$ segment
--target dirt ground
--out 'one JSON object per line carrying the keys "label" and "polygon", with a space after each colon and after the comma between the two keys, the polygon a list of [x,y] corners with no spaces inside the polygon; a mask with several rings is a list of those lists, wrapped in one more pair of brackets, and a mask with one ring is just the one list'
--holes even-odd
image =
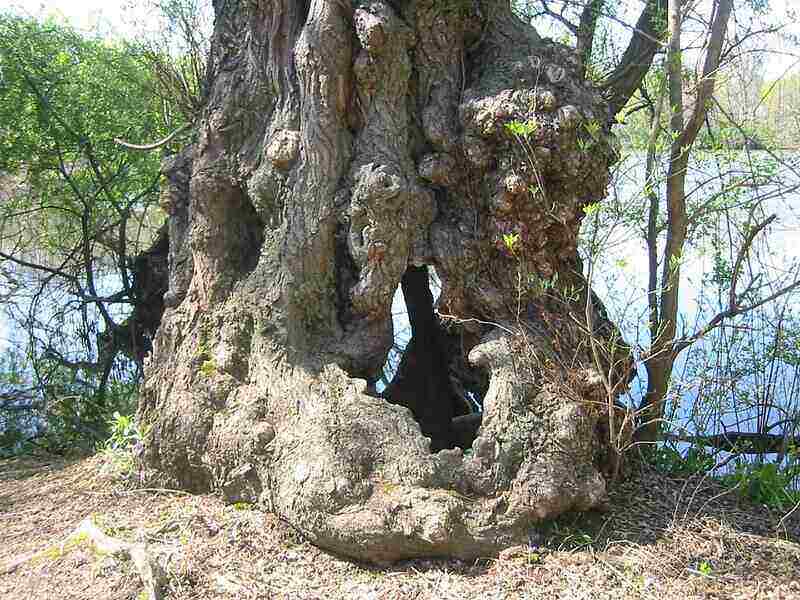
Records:
{"label": "dirt ground", "polygon": [[246,505],[227,505],[212,495],[188,495],[177,491],[135,489],[114,475],[106,458],[99,456],[73,460],[50,457],[29,457],[0,461],[0,598],[17,600],[74,599],[136,599],[145,597],[139,575],[131,561],[100,552],[78,539],[63,543],[80,522],[89,516],[107,534],[123,540],[145,542],[160,550],[168,577],[162,597],[172,599],[517,599],[739,599],[800,599],[800,508],[787,516],[748,503],[709,480],[683,480],[645,471],[614,489],[608,511],[562,518],[529,545],[508,550],[500,556],[470,563],[440,560],[407,561],[384,570],[333,556],[312,546],[274,516]]}

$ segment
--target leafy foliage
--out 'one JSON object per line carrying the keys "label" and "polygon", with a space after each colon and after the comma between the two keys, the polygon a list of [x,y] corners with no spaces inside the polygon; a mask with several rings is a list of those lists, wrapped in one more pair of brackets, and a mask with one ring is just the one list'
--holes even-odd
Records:
{"label": "leafy foliage", "polygon": [[737,464],[733,472],[723,477],[725,483],[740,490],[743,495],[758,503],[780,510],[789,510],[800,501],[800,490],[796,487],[800,476],[800,457],[796,448],[792,448],[788,453],[786,465],[780,465],[773,462],[761,463],[753,463],[741,461]]}
{"label": "leafy foliage", "polygon": [[133,453],[137,445],[142,444],[148,434],[147,428],[139,427],[133,416],[115,411],[108,421],[109,438],[98,448],[117,470],[124,474],[132,474],[134,466]]}
{"label": "leafy foliage", "polygon": [[707,472],[715,466],[716,462],[711,454],[703,447],[692,447],[683,454],[672,445],[663,445],[652,449],[647,455],[649,463],[660,472],[667,475],[680,476],[703,474]]}
{"label": "leafy foliage", "polygon": [[[151,72],[134,48],[118,42],[87,37],[66,25],[5,14],[0,15],[0,172],[3,176],[0,209],[0,254],[5,315],[13,330],[17,366],[18,390],[25,387],[26,393],[0,405],[0,414],[15,414],[13,425],[3,429],[9,448],[20,448],[34,440],[52,450],[92,445],[105,436],[106,419],[115,409],[129,409],[143,349],[137,347],[138,335],[128,319],[139,302],[131,259],[149,247],[164,216],[158,208],[160,161],[157,153],[129,151],[114,140],[121,138],[137,142],[165,136],[175,119],[157,93]],[[25,407],[35,416],[32,422],[21,417]]]}
{"label": "leafy foliage", "polygon": [[[8,124],[0,141],[0,171],[23,174],[36,194],[69,214],[81,200],[98,204],[95,219],[112,218],[126,200],[141,199],[152,189],[154,177],[158,172],[158,157],[151,154],[125,152],[114,142],[114,138],[147,139],[164,133],[157,102],[147,91],[150,85],[148,73],[134,55],[123,46],[102,40],[87,39],[71,28],[51,22],[43,23],[12,16],[0,18],[0,66],[2,73],[0,92],[0,122]],[[20,202],[29,202],[34,199],[27,194]]]}

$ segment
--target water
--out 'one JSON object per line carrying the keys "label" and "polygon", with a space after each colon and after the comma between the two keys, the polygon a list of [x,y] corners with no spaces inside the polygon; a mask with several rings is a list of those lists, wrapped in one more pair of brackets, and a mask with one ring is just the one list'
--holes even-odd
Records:
{"label": "water", "polygon": [[[726,429],[759,430],[766,424],[792,418],[799,413],[800,383],[797,364],[774,360],[770,371],[755,368],[748,372],[731,373],[737,377],[726,384],[722,381],[727,359],[712,344],[723,339],[718,335],[699,341],[677,361],[672,401],[671,428],[695,432],[717,433]],[[725,164],[715,159],[692,163],[687,190],[703,184],[689,196],[693,207],[734,193],[741,200],[761,199],[761,214],[776,212],[778,220],[754,246],[760,260],[747,262],[748,275],[761,276],[760,282],[786,279],[800,260],[800,193],[800,155],[782,155],[783,164],[766,165],[774,160],[762,153],[752,153]],[[610,318],[619,325],[627,342],[640,349],[649,346],[646,318],[647,254],[640,222],[646,208],[641,184],[645,180],[642,156],[631,156],[616,167],[615,183],[597,218],[604,220],[602,230],[607,237],[598,254],[584,256],[587,267],[590,259],[596,264],[593,286],[607,306]],[[89,307],[76,312],[72,318],[64,318],[62,309],[71,301],[68,289],[55,289],[50,296],[21,296],[20,290],[31,289],[37,276],[22,269],[7,270],[20,284],[15,291],[5,285],[0,296],[13,295],[14,302],[4,304],[5,313],[0,319],[0,349],[25,353],[31,332],[40,349],[54,340],[67,359],[82,360],[96,353],[98,315]],[[720,266],[713,244],[689,244],[682,263],[683,285],[680,297],[680,330],[692,333],[718,311],[725,296],[709,287],[709,276]],[[762,353],[770,340],[757,338],[755,327],[774,326],[775,319],[783,317],[789,330],[796,315],[792,299],[785,298],[755,314],[759,321],[739,319],[733,324],[750,330],[720,329],[743,357],[745,352]],[[410,327],[399,287],[392,308],[396,338],[379,385],[380,390],[391,381],[410,336]],[[726,234],[724,215],[734,216],[740,208],[731,207],[700,224],[708,239]],[[638,403],[647,380],[640,363],[639,372],[626,398],[633,407]],[[734,186],[733,181],[761,161],[762,180]],[[99,277],[100,294],[111,292],[120,287],[113,274]],[[708,383],[701,375],[716,368],[715,381]],[[591,237],[591,216],[585,220],[584,237]],[[124,318],[124,307],[111,305],[118,319]],[[440,294],[438,278],[432,277],[434,297]],[[793,423],[787,422],[772,432],[787,432]]]}
{"label": "water", "polygon": [[[36,437],[52,426],[61,431],[87,431],[87,424],[96,419],[94,406],[90,399],[98,387],[99,373],[82,369],[70,374],[50,358],[73,362],[93,362],[97,360],[99,338],[103,332],[102,319],[95,305],[81,303],[67,284],[57,278],[48,279],[48,273],[8,263],[2,265],[4,276],[0,296],[3,300],[0,306],[0,455],[14,448],[20,449],[20,438]],[[124,394],[122,384],[133,381],[136,375],[136,366],[126,359],[118,357],[112,367],[107,386],[106,401],[114,404],[107,412],[117,407]],[[119,279],[112,270],[99,264],[96,283],[98,295],[108,295],[120,289]],[[107,307],[113,319],[121,323],[128,315],[131,307],[121,304],[112,304]],[[48,257],[25,257],[38,264],[48,264]],[[2,434],[17,431],[20,436],[4,439]]]}
{"label": "water", "polygon": [[[724,433],[728,431],[759,432],[774,424],[769,434],[800,435],[800,335],[800,319],[797,310],[799,293],[795,291],[747,314],[732,319],[682,353],[675,364],[667,428],[687,435]],[[721,251],[732,238],[737,248],[742,240],[728,225],[727,217],[746,217],[744,205],[757,199],[759,208],[752,213],[756,222],[774,213],[778,219],[754,240],[752,254],[742,263],[741,292],[753,281],[753,291],[763,298],[796,279],[800,262],[800,192],[800,154],[781,155],[782,165],[765,153],[754,152],[729,163],[696,162],[689,174],[686,190],[695,190],[689,200],[695,210],[705,202],[725,200],[731,207],[709,216],[700,225],[707,241],[688,244],[681,263],[682,285],[679,301],[679,334],[689,335],[701,329],[714,315],[728,307],[728,290],[718,282],[725,280],[725,270],[735,264],[735,255]],[[634,156],[620,166],[612,196],[604,230],[609,231],[609,222],[617,221],[604,245],[593,257],[597,274],[592,285],[606,304],[611,320],[618,324],[639,355],[648,347],[647,304],[648,260],[643,228],[624,218],[618,218],[613,206],[635,205],[643,212],[646,205],[642,191],[644,170],[642,158]],[[630,406],[639,406],[647,381],[643,364],[639,361],[637,375],[626,398]],[[751,163],[767,175],[757,181],[738,184]],[[591,223],[584,228],[584,234],[591,234]],[[659,253],[663,248],[663,235],[659,242]],[[775,352],[776,345],[784,348],[782,352]],[[776,455],[762,457],[774,461]],[[678,444],[684,451],[688,444]],[[728,455],[719,453],[720,461]]]}

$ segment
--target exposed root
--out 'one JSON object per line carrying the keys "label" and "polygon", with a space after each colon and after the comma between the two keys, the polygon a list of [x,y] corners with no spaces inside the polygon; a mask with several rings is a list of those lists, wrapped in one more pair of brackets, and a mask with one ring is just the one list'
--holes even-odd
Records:
{"label": "exposed root", "polygon": [[31,553],[19,556],[12,559],[0,567],[0,575],[6,575],[14,572],[18,568],[24,564],[38,557],[44,553],[42,552],[38,552],[36,553]]}
{"label": "exposed root", "polygon": [[0,575],[9,574],[28,562],[44,558],[60,556],[71,549],[85,542],[89,543],[98,554],[130,559],[139,575],[143,584],[147,600],[161,600],[163,588],[168,578],[158,559],[160,552],[148,544],[127,542],[107,535],[95,524],[91,517],[87,517],[62,542],[39,551],[14,558],[4,565],[0,566]]}

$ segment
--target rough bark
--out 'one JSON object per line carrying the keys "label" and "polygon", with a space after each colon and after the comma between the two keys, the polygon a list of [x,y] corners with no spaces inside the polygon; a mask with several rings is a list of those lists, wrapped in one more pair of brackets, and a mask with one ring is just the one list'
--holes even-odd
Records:
{"label": "rough bark", "polygon": [[[192,158],[186,219],[192,269],[187,289],[168,304],[148,367],[138,417],[152,427],[142,456],[142,469],[152,480],[193,490],[220,489],[232,500],[260,501],[324,547],[362,559],[382,563],[413,556],[483,557],[526,540],[536,524],[570,510],[586,510],[605,500],[605,441],[598,432],[607,399],[597,369],[620,365],[613,377],[626,377],[624,353],[611,348],[598,366],[586,344],[584,308],[587,291],[577,256],[577,235],[584,207],[603,197],[613,155],[604,125],[607,108],[599,92],[582,79],[577,53],[540,37],[501,2],[364,2],[265,0],[218,2],[206,109]],[[410,302],[415,338],[397,381],[382,398],[369,391],[392,345],[391,298],[401,282]],[[459,404],[459,380],[487,381],[480,429],[463,440],[464,403]],[[420,278],[433,265],[444,286],[437,316]],[[612,328],[598,305],[593,330],[610,340]],[[505,124],[528,123],[526,135],[512,133]],[[411,394],[397,390],[405,378]]]}

